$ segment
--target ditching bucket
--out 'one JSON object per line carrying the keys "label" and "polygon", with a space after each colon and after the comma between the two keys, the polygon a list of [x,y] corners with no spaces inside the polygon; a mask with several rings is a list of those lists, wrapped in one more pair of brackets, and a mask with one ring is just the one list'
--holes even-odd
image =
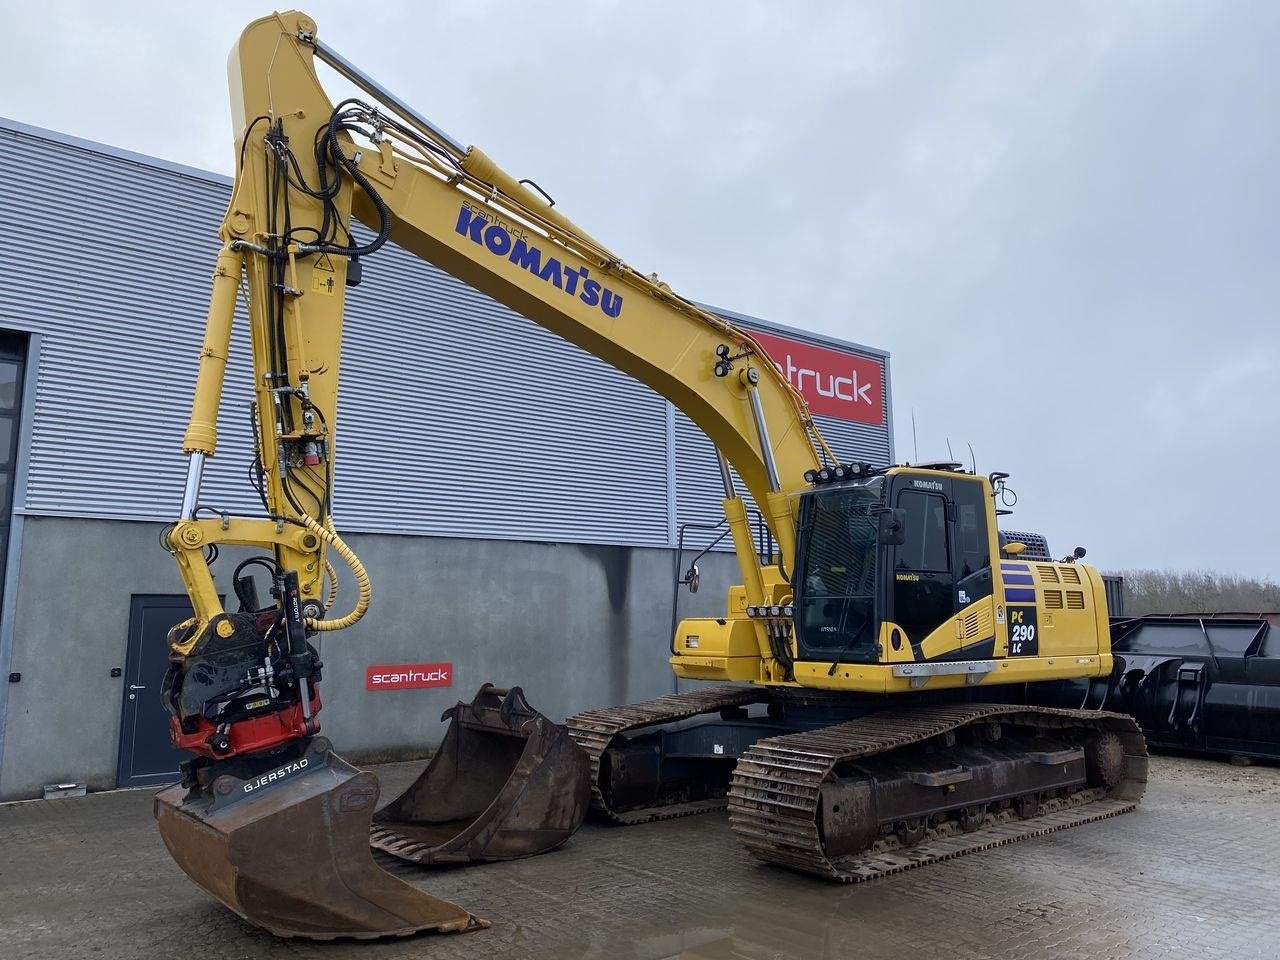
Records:
{"label": "ditching bucket", "polygon": [[572,741],[565,729],[530,707],[520,687],[501,689],[485,683],[470,703],[460,702],[441,717],[452,720],[442,744],[418,779],[400,796],[374,815],[370,839],[372,846],[407,861],[423,864],[449,864],[517,859],[549,851],[565,842],[583,823],[590,797],[589,761],[585,753]]}
{"label": "ditching bucket", "polygon": [[179,783],[156,795],[154,810],[163,841],[177,863],[193,881],[244,919],[279,936],[319,939],[403,936],[422,931],[459,932],[489,925],[453,903],[434,897],[383,871],[374,861],[368,843],[369,824],[379,793],[377,776],[351,766],[335,754],[328,739],[315,737],[273,768],[244,780],[225,773],[208,784],[189,789]]}

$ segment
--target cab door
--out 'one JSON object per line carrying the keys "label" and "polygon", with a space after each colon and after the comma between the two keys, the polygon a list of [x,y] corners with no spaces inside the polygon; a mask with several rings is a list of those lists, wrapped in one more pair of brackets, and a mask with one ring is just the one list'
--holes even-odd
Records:
{"label": "cab door", "polygon": [[952,554],[947,491],[949,480],[918,480],[913,478],[896,491],[894,506],[903,511],[904,542],[892,549],[892,620],[905,631],[911,643],[918,644],[930,633],[953,615],[956,607],[956,582],[952,566]]}
{"label": "cab door", "polygon": [[982,483],[978,478],[955,477],[950,480],[952,507],[952,566],[955,576],[955,612],[960,613],[974,603],[992,595],[993,589],[990,532],[988,527],[987,502]]}

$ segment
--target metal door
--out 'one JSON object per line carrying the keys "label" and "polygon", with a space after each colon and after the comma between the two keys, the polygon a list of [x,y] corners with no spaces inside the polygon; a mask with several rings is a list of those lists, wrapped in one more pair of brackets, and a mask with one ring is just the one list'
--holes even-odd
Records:
{"label": "metal door", "polygon": [[25,372],[27,335],[0,330],[0,593],[3,592],[5,567],[7,558],[18,454],[22,400],[22,388]]}
{"label": "metal door", "polygon": [[167,632],[173,625],[192,616],[192,607],[186,595],[145,595],[132,595],[122,712],[120,747],[117,771],[117,785],[123,787],[165,784],[177,780],[179,763],[192,755],[171,746],[169,738],[169,715],[161,704],[161,686],[168,664]]}

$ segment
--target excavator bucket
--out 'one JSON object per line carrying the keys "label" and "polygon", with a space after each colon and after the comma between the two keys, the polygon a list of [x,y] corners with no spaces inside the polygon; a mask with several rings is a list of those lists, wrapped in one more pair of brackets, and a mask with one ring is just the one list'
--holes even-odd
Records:
{"label": "excavator bucket", "polygon": [[177,784],[157,794],[154,811],[164,843],[180,867],[197,884],[243,918],[279,936],[321,939],[403,936],[423,931],[460,932],[490,925],[455,904],[434,897],[383,871],[375,863],[366,838],[379,792],[377,776],[349,765],[334,753],[328,739],[315,737],[265,772],[242,779],[226,773],[193,788]]}
{"label": "excavator bucket", "polygon": [[529,706],[520,687],[500,689],[486,683],[470,703],[460,702],[441,717],[452,720],[442,744],[418,779],[399,797],[375,814],[369,842],[377,849],[418,864],[449,864],[517,859],[549,851],[565,842],[581,826],[590,800],[589,760],[563,728]]}

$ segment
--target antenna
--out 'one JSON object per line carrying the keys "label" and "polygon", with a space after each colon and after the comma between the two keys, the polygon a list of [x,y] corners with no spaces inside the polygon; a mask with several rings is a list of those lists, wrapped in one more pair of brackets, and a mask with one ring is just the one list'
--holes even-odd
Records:
{"label": "antenna", "polygon": [[954,454],[953,454],[949,438],[946,438],[946,443],[948,452],[949,462],[955,462]]}
{"label": "antenna", "polygon": [[971,442],[966,442],[971,456],[971,471],[976,477],[976,457]]}
{"label": "antenna", "polygon": [[916,429],[916,422],[914,413],[914,409],[912,406],[911,411],[912,434],[913,440],[913,460],[919,463],[918,443]]}

